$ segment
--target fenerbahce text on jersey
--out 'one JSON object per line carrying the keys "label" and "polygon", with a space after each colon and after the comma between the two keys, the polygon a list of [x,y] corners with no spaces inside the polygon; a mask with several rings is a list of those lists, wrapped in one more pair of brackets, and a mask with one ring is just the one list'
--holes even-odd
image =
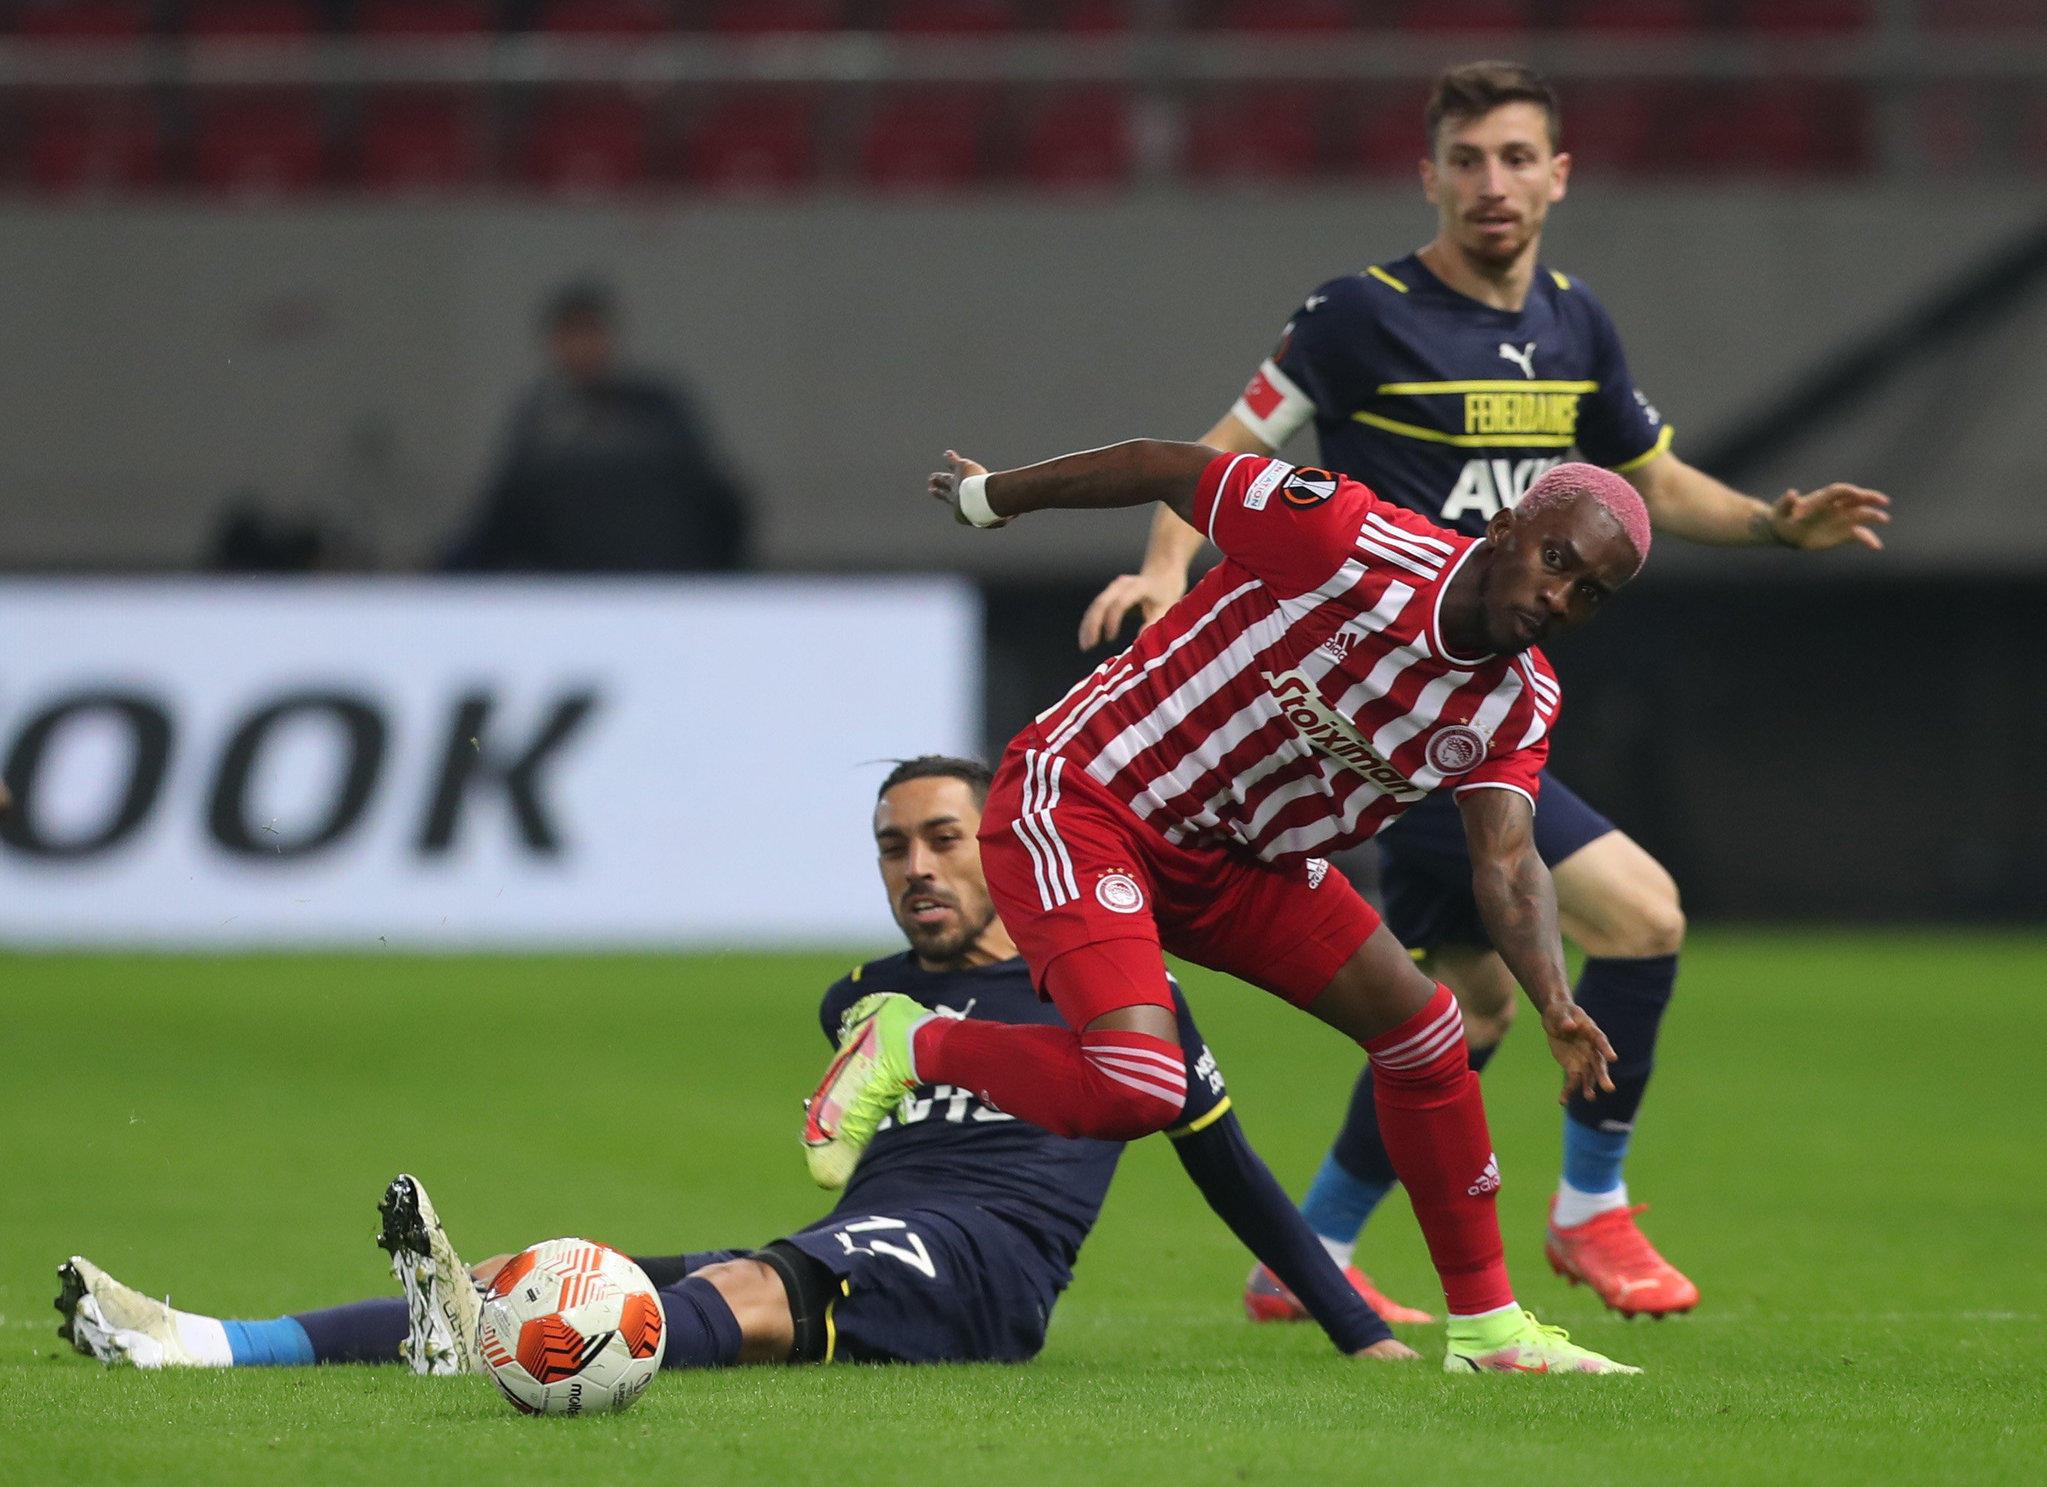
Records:
{"label": "fenerbahce text on jersey", "polygon": [[1253,455],[1222,455],[1207,466],[1194,504],[1193,520],[1225,557],[1169,612],[1038,719],[1034,727],[1054,766],[1045,777],[1054,799],[1063,769],[1077,766],[1177,846],[1238,845],[1275,864],[1319,857],[1366,840],[1431,791],[1507,787],[1535,800],[1561,690],[1541,652],[1465,658],[1452,652],[1439,633],[1445,587],[1480,544],[1385,501],[1355,481]]}
{"label": "fenerbahce text on jersey", "polygon": [[1327,282],[1310,295],[1231,411],[1275,451],[1313,417],[1323,464],[1368,483],[1379,496],[1475,536],[1498,510],[1513,506],[1541,474],[1578,450],[1584,460],[1628,473],[1669,448],[1671,431],[1632,383],[1619,339],[1603,307],[1580,282],[1539,266],[1527,302],[1519,313],[1495,309],[1449,289],[1414,256]]}

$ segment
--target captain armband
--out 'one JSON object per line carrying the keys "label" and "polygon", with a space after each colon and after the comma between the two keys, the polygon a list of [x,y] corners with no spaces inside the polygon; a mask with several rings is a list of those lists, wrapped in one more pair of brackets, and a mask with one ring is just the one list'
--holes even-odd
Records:
{"label": "captain armband", "polygon": [[1232,415],[1270,448],[1277,450],[1312,419],[1315,409],[1313,401],[1271,360],[1267,358],[1261,365],[1232,408]]}

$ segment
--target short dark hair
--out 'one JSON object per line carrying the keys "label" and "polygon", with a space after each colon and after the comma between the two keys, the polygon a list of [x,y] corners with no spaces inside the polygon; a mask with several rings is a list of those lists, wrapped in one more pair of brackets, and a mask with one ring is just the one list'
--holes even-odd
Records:
{"label": "short dark hair", "polygon": [[1539,106],[1546,114],[1551,150],[1559,149],[1561,130],[1561,108],[1555,91],[1541,75],[1525,65],[1508,61],[1486,60],[1452,66],[1439,75],[1433,87],[1424,115],[1431,156],[1437,148],[1440,130],[1445,119],[1477,119],[1508,103],[1529,102]]}
{"label": "short dark hair", "polygon": [[986,764],[974,759],[936,754],[928,754],[898,762],[881,784],[877,793],[877,800],[899,785],[912,780],[928,778],[952,778],[965,782],[973,792],[977,805],[984,805],[992,780],[992,772]]}
{"label": "short dark hair", "polygon": [[611,325],[616,320],[617,306],[616,296],[609,284],[592,275],[584,275],[557,286],[545,300],[541,317],[543,326],[550,331],[567,321],[582,320]]}

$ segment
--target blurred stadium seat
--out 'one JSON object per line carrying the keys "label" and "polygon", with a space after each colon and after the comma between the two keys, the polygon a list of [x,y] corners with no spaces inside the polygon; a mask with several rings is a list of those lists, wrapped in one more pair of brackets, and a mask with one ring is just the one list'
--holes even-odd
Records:
{"label": "blurred stadium seat", "polygon": [[1830,174],[1855,170],[1868,164],[1871,146],[1866,94],[1851,86],[1781,81],[1746,85],[1702,85],[1686,91],[1676,112],[1675,153],[1669,163],[1678,170],[1701,173]]}
{"label": "blurred stadium seat", "polygon": [[1635,82],[1598,82],[1572,85],[1562,93],[1563,146],[1581,164],[1599,171],[1623,174],[1645,174],[1666,163],[1675,153],[1664,106],[1667,89],[1661,84]]}
{"label": "blurred stadium seat", "polygon": [[1056,30],[1071,34],[1110,34],[1128,30],[1134,24],[1129,0],[1061,0],[1051,7],[1050,24]]}
{"label": "blurred stadium seat", "polygon": [[27,183],[38,193],[60,196],[146,190],[160,185],[163,175],[163,152],[158,120],[148,98],[137,94],[66,94],[33,96],[28,102],[24,124]]}
{"label": "blurred stadium seat", "polygon": [[1866,27],[1872,19],[1870,0],[1742,0],[1736,11],[1736,23],[1743,29],[1768,32],[1845,33]]}
{"label": "blurred stadium seat", "polygon": [[1395,86],[1374,89],[1357,102],[1351,133],[1354,141],[1353,164],[1368,175],[1385,178],[1413,178],[1420,159],[1427,154],[1427,140],[1423,116],[1427,90],[1417,85],[1405,88]]}
{"label": "blurred stadium seat", "polygon": [[310,0],[188,0],[185,9],[186,32],[196,38],[247,38],[280,39],[312,36],[318,29],[318,15]]}
{"label": "blurred stadium seat", "polygon": [[652,112],[645,103],[614,90],[566,89],[541,96],[532,111],[519,153],[519,176],[527,185],[552,195],[587,196],[639,189],[648,183],[653,173]]}
{"label": "blurred stadium seat", "polygon": [[817,99],[809,90],[789,88],[739,89],[716,100],[695,119],[683,141],[682,178],[689,187],[716,192],[753,193],[795,190],[811,183],[817,175]]}
{"label": "blurred stadium seat", "polygon": [[493,30],[493,14],[489,0],[360,0],[355,11],[355,30],[367,37],[446,37],[483,35]]}
{"label": "blurred stadium seat", "polygon": [[1232,0],[1221,12],[1218,23],[1222,29],[1254,33],[1279,34],[1323,34],[1348,32],[1361,25],[1361,17],[1356,5],[1349,0]]}
{"label": "blurred stadium seat", "polygon": [[222,197],[267,199],[305,195],[325,185],[327,146],[320,100],[304,92],[236,89],[203,94],[194,101],[191,149],[193,180],[203,192]]}
{"label": "blurred stadium seat", "polygon": [[1426,32],[1459,31],[1509,32],[1524,30],[1529,25],[1530,15],[1527,0],[1407,0],[1401,7],[1399,24],[1403,30]]}
{"label": "blurred stadium seat", "polygon": [[1939,29],[1966,30],[2014,29],[2047,25],[2047,0],[1921,0],[1918,13],[1922,24]]}
{"label": "blurred stadium seat", "polygon": [[1022,173],[1027,182],[1044,190],[1102,190],[1118,186],[1129,180],[1135,158],[1129,104],[1124,92],[1109,87],[1060,91],[1042,99],[1031,109],[1024,126]]}
{"label": "blurred stadium seat", "polygon": [[25,0],[13,13],[16,33],[30,39],[127,41],[141,39],[149,33],[152,16],[148,0]]}
{"label": "blurred stadium seat", "polygon": [[537,29],[554,34],[589,36],[642,36],[663,34],[672,29],[675,16],[665,0],[546,0],[539,13]]}
{"label": "blurred stadium seat", "polygon": [[1592,33],[1681,33],[1698,29],[1702,22],[1699,0],[1567,0],[1561,14],[1562,25],[1568,30]]}
{"label": "blurred stadium seat", "polygon": [[1206,98],[1190,106],[1184,160],[1187,173],[1196,180],[1268,184],[1298,183],[1317,175],[1322,165],[1323,121],[1326,111],[1324,89],[1303,84],[1267,86]]}
{"label": "blurred stadium seat", "polygon": [[363,101],[356,182],[363,189],[380,194],[419,195],[474,186],[484,178],[487,162],[480,101],[475,95],[451,90],[393,89],[374,91]]}
{"label": "blurred stadium seat", "polygon": [[892,192],[954,190],[971,186],[980,178],[984,164],[983,140],[989,107],[985,90],[946,87],[884,94],[866,118],[859,143],[858,168],[860,179],[871,188]]}
{"label": "blurred stadium seat", "polygon": [[1000,35],[1016,29],[1017,18],[1014,6],[1007,0],[892,0],[887,9],[887,29],[898,34],[921,36],[957,36]]}
{"label": "blurred stadium seat", "polygon": [[733,35],[828,32],[839,28],[843,17],[843,8],[839,0],[718,0],[707,8],[707,28],[714,32]]}

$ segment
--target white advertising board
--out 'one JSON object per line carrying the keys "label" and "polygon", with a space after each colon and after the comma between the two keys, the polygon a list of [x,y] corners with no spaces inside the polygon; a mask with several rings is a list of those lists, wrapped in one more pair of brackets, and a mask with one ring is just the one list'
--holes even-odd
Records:
{"label": "white advertising board", "polygon": [[869,823],[874,791],[892,758],[975,749],[980,729],[979,597],[949,578],[645,580],[20,581],[0,584],[0,764],[19,799],[0,827],[0,942],[17,946],[336,946],[418,948],[884,943],[894,936],[876,876]]}

